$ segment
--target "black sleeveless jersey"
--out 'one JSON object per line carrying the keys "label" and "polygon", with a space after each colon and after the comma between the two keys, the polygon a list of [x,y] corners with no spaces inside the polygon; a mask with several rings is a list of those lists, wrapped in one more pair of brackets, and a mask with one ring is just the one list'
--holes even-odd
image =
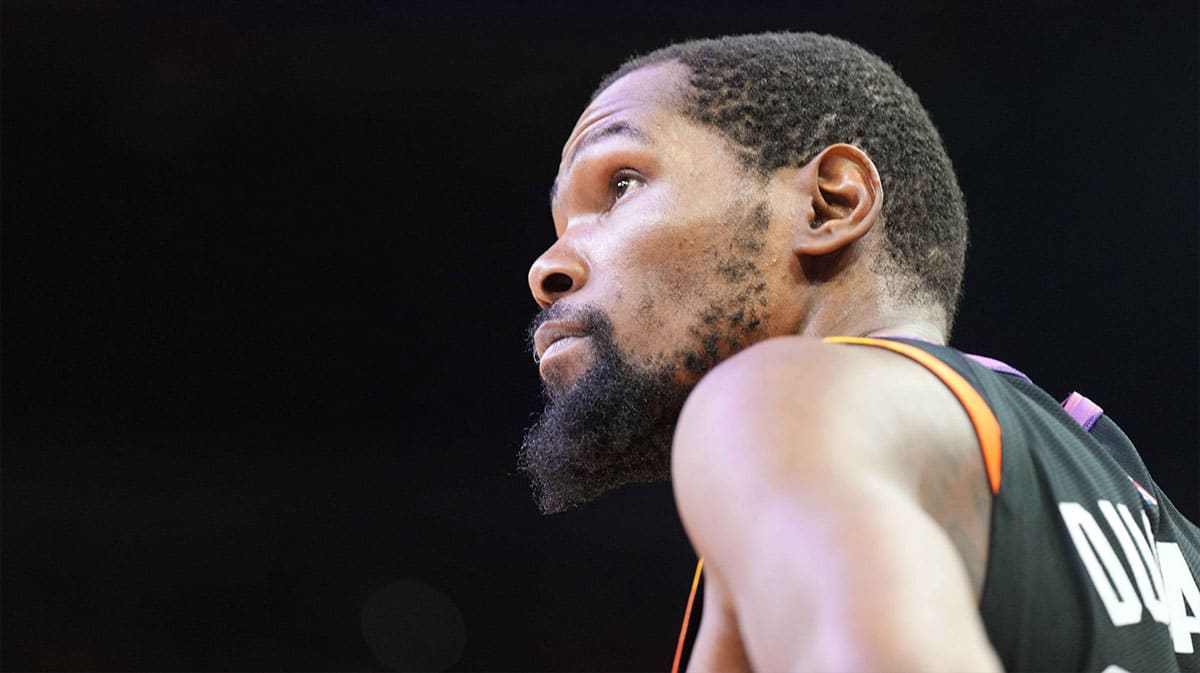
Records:
{"label": "black sleeveless jersey", "polygon": [[993,500],[987,572],[979,609],[988,634],[1006,670],[1126,672],[1200,671],[1200,595],[1195,578],[1200,577],[1200,529],[1183,517],[1152,480],[1129,438],[1100,408],[1076,393],[1061,404],[1018,372],[1001,364],[944,347],[913,340],[896,339],[936,357],[968,382],[992,410],[1001,431],[1000,480]]}
{"label": "black sleeveless jersey", "polygon": [[[979,435],[993,496],[987,569],[979,609],[987,634],[1006,671],[1090,671],[1101,673],[1200,671],[1200,591],[1195,578],[1200,577],[1200,530],[1181,515],[1153,481],[1128,437],[1097,405],[1076,393],[1061,404],[1014,369],[994,360],[912,339],[829,338],[825,341],[883,347],[911,358],[941,378],[965,406]],[[676,668],[688,633],[687,612],[676,653]],[[986,441],[978,411],[982,408],[994,441]]]}

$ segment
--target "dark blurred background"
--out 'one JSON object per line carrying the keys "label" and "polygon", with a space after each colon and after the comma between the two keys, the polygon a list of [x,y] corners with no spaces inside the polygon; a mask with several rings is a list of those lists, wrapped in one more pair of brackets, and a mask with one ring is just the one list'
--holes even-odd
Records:
{"label": "dark blurred background", "polygon": [[[1140,447],[1151,470],[1187,516],[1198,517],[1198,35],[1197,3],[1043,3],[829,2],[481,3],[9,2],[2,4],[3,227],[2,664],[6,670],[381,670],[452,666],[457,670],[667,670],[694,563],[666,486],[626,488],[582,509],[548,518],[537,514],[514,460],[523,430],[540,406],[536,373],[522,340],[535,308],[524,281],[529,262],[554,239],[545,197],[562,144],[597,80],[631,54],[684,38],[775,29],[827,31],[857,41],[891,62],[920,94],[946,139],[969,203],[973,242],[955,344],[1012,362],[1060,398],[1078,388],[1108,410]],[[410,623],[410,642],[387,629]]]}

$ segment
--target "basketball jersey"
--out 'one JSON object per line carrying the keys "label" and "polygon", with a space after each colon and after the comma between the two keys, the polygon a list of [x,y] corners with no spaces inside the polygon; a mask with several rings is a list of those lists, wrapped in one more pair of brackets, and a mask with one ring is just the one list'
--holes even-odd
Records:
{"label": "basketball jersey", "polygon": [[[1094,671],[1098,673],[1200,671],[1200,595],[1195,578],[1200,577],[1200,529],[1183,517],[1152,480],[1130,440],[1099,406],[1075,392],[1061,405],[1017,370],[995,360],[965,354],[951,348],[909,339],[831,338],[826,341],[884,348],[911,358],[939,377],[959,399],[976,427],[993,496],[987,569],[979,609],[988,636],[1006,671]],[[681,634],[677,663],[685,634]]]}

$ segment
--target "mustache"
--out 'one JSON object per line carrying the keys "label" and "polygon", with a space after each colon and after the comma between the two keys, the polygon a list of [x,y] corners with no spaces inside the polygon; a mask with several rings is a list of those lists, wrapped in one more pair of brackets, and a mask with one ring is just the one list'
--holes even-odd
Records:
{"label": "mustache", "polygon": [[534,341],[534,334],[541,325],[550,321],[572,322],[579,325],[582,331],[586,334],[602,333],[606,335],[610,333],[610,321],[606,313],[598,307],[593,305],[571,306],[556,303],[540,311],[531,321],[525,332],[525,341],[527,349],[537,361],[537,353]]}

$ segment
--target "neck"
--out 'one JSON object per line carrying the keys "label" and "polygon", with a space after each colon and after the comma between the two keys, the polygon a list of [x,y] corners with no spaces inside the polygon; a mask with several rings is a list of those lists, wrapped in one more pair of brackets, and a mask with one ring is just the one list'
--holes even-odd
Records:
{"label": "neck", "polygon": [[910,337],[938,344],[945,345],[946,340],[940,329],[928,322],[920,321],[908,321],[868,331],[865,336],[878,337],[892,336],[897,337]]}
{"label": "neck", "polygon": [[910,337],[944,345],[947,340],[942,326],[945,322],[941,309],[935,308],[898,305],[881,293],[868,292],[852,297],[842,296],[825,298],[811,308],[796,333],[816,337],[835,336]]}

